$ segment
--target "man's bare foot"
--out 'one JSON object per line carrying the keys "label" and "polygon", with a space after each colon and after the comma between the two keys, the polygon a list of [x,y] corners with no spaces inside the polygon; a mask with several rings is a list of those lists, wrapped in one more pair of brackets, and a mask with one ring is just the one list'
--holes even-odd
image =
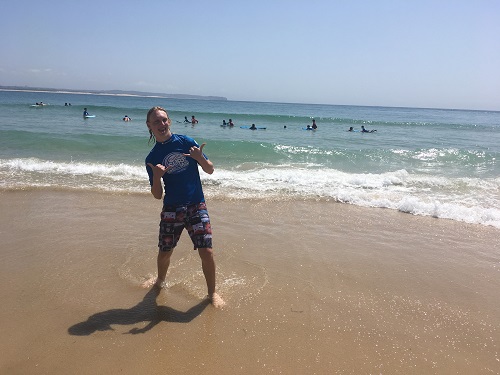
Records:
{"label": "man's bare foot", "polygon": [[156,277],[152,276],[151,276],[141,284],[141,287],[147,289],[151,288],[155,283],[157,279]]}
{"label": "man's bare foot", "polygon": [[163,280],[161,280],[155,277],[151,277],[145,281],[141,284],[142,287],[147,289],[152,287],[156,287],[160,289],[164,288],[165,286],[165,281]]}
{"label": "man's bare foot", "polygon": [[215,308],[220,308],[224,307],[226,303],[225,302],[217,293],[213,293],[210,297],[210,294],[208,297],[212,304]]}
{"label": "man's bare foot", "polygon": [[163,289],[165,286],[165,280],[157,279],[156,278],[156,283],[155,281],[154,286],[160,289]]}

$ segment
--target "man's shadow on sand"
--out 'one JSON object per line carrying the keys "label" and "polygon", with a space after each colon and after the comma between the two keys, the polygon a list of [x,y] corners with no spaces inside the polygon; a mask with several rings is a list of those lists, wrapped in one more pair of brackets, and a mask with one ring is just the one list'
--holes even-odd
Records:
{"label": "man's shadow on sand", "polygon": [[160,288],[154,287],[145,295],[143,300],[135,306],[129,309],[113,309],[97,313],[89,317],[86,321],[75,324],[68,329],[68,333],[72,335],[81,336],[89,335],[97,331],[114,330],[111,326],[115,324],[122,325],[131,325],[143,322],[149,322],[144,328],[132,328],[128,333],[132,334],[145,333],[162,321],[182,323],[188,323],[198,316],[210,303],[208,298],[195,305],[186,311],[181,311],[165,306],[158,306],[156,299],[160,292]]}

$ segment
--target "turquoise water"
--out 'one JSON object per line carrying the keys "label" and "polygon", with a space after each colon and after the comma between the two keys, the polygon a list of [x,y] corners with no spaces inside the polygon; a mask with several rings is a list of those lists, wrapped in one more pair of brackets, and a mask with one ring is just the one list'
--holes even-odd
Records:
{"label": "turquoise water", "polygon": [[[223,199],[302,199],[329,200],[370,207],[390,208],[417,215],[431,216],[500,227],[500,112],[452,110],[219,101],[54,93],[0,91],[0,188],[4,190],[38,187],[149,193],[149,186],[143,162],[151,147],[145,121],[146,112],[151,106],[160,105],[169,110],[173,132],[193,136],[199,143],[206,142],[204,150],[216,166],[216,174],[202,176],[207,196]],[[194,126],[181,124],[184,117],[194,115],[200,122]],[[350,126],[359,131],[361,125],[378,132],[367,134],[346,131]],[[319,127],[316,131],[303,131],[314,117]],[[83,120],[82,114],[84,106],[97,117]],[[233,128],[221,128],[222,121],[231,119],[237,125]],[[239,127],[253,124],[267,129],[254,131]],[[49,103],[43,107],[31,107],[34,102]],[[122,122],[123,115],[129,115],[134,121]]]}

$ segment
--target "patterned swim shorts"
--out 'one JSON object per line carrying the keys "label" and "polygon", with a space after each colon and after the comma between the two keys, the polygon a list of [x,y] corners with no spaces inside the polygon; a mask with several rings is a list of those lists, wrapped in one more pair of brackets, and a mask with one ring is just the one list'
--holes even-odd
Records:
{"label": "patterned swim shorts", "polygon": [[169,251],[176,247],[182,232],[185,227],[194,245],[195,250],[199,248],[212,248],[212,233],[209,216],[205,202],[184,206],[164,206],[161,215],[158,246],[160,251]]}

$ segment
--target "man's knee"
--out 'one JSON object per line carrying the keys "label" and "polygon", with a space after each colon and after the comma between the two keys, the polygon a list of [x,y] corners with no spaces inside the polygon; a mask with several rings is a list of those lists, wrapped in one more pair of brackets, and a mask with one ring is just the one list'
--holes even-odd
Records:
{"label": "man's knee", "polygon": [[213,259],[213,249],[211,248],[199,248],[198,251],[199,254],[201,259],[204,260],[208,260]]}
{"label": "man's knee", "polygon": [[158,259],[162,261],[164,261],[169,260],[171,256],[173,251],[159,251],[158,254]]}

